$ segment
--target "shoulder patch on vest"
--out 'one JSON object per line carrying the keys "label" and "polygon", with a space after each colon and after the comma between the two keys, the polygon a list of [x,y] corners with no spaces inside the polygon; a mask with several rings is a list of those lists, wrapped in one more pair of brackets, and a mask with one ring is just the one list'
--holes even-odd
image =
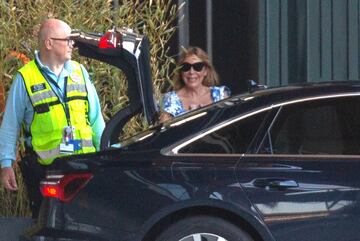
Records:
{"label": "shoulder patch on vest", "polygon": [[46,87],[45,83],[40,83],[42,84],[38,84],[31,86],[31,89],[32,93],[33,93],[46,89]]}

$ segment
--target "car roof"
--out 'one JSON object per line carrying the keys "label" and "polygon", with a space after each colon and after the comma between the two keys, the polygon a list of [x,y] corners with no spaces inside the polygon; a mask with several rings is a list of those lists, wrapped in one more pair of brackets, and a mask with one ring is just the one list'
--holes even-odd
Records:
{"label": "car roof", "polygon": [[274,97],[278,95],[288,99],[294,98],[302,96],[302,97],[314,95],[321,95],[334,93],[349,92],[356,92],[360,90],[360,81],[328,81],[326,82],[317,82],[297,83],[285,86],[280,86],[263,89],[256,91],[252,93],[243,93],[238,95],[245,95],[249,96],[258,97],[270,96]]}

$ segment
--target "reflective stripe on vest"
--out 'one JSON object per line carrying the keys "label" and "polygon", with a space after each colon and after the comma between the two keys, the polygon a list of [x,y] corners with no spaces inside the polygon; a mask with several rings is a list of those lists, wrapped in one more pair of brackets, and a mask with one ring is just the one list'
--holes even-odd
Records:
{"label": "reflective stripe on vest", "polygon": [[32,103],[42,102],[40,101],[47,99],[52,99],[57,100],[57,97],[53,91],[49,90],[50,91],[45,91],[41,93],[35,94],[31,96],[30,97]]}
{"label": "reflective stripe on vest", "polygon": [[[52,158],[52,160],[54,156],[56,157],[61,156],[60,151],[60,150],[59,146],[55,148],[50,150],[44,151],[37,151],[37,153],[40,159],[40,160],[39,159],[40,163],[44,162],[45,161],[40,161],[41,160],[47,160]],[[91,139],[89,140],[81,140],[81,145],[83,149],[93,148],[94,146],[92,141]],[[83,152],[86,153],[88,152]],[[90,150],[89,152],[91,152]]]}
{"label": "reflective stripe on vest", "polygon": [[64,105],[60,100],[38,68],[36,64],[33,60],[19,70],[23,77],[26,89],[34,109],[34,117],[30,127],[30,131],[32,138],[32,145],[33,149],[39,156],[38,161],[43,165],[51,164],[55,158],[64,155],[59,152],[63,136],[63,129],[70,124],[75,127],[75,139],[80,141],[81,145],[81,149],[73,152],[77,154],[82,153],[94,152],[95,150],[92,140],[92,130],[88,123],[88,104],[86,87],[80,64],[72,60],[73,69],[68,78],[66,87],[67,93],[67,100],[70,117],[68,122],[65,112]]}
{"label": "reflective stripe on vest", "polygon": [[[40,93],[35,93],[34,95],[30,96],[32,103],[36,103],[46,99],[53,99],[57,100],[58,98],[55,93],[51,90],[47,91],[44,91]],[[86,88],[84,84],[73,84],[69,86],[68,87],[68,93],[75,92],[87,93]]]}

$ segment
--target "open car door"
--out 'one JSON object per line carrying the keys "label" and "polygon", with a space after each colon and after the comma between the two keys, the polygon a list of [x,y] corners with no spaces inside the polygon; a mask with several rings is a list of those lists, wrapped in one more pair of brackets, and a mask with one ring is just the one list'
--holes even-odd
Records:
{"label": "open car door", "polygon": [[129,100],[128,106],[122,109],[115,114],[106,125],[101,141],[101,150],[108,148],[113,144],[119,142],[118,137],[124,125],[134,116],[139,113],[143,112],[145,119],[149,125],[154,123],[158,116],[158,108],[154,99],[150,65],[149,46],[149,40],[145,36],[134,33],[130,30],[114,28],[103,34],[95,33],[88,33],[78,30],[72,32],[71,37],[75,42],[75,47],[77,47],[80,55],[94,59],[115,66],[123,71],[128,82],[128,86],[127,93]]}

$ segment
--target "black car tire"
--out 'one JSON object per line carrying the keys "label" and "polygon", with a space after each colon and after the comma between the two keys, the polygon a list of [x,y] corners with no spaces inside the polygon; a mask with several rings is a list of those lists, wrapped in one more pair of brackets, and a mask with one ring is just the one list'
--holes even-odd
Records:
{"label": "black car tire", "polygon": [[249,234],[245,232],[240,228],[233,224],[221,218],[210,216],[195,216],[193,217],[185,218],[173,224],[161,233],[156,239],[156,241],[193,241],[195,240],[194,236],[198,236],[196,240],[219,241],[219,240],[234,241],[253,241]]}

